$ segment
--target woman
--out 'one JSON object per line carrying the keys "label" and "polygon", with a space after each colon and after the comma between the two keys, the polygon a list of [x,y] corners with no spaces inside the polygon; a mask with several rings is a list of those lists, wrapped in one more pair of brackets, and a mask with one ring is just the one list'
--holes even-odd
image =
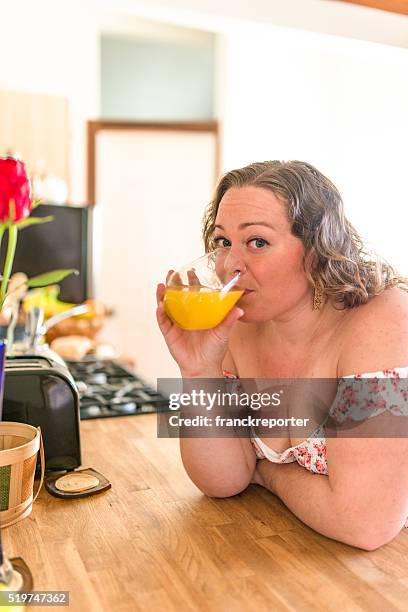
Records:
{"label": "woman", "polygon": [[[407,378],[408,374],[408,297],[404,279],[395,274],[388,264],[368,257],[357,233],[345,217],[341,197],[335,186],[313,166],[299,161],[284,162],[273,161],[253,164],[226,174],[221,180],[204,218],[204,241],[207,250],[223,246],[227,251],[225,266],[229,275],[240,272],[239,286],[246,292],[219,326],[209,331],[186,332],[170,321],[163,308],[164,284],[157,287],[157,320],[171,354],[178,363],[183,378],[221,378],[226,375],[243,378],[343,378],[351,375]],[[181,438],[180,443],[183,464],[193,482],[208,496],[225,497],[241,493],[251,482],[265,487],[278,496],[297,517],[323,535],[369,551],[392,540],[404,526],[408,513],[408,441],[404,438],[364,437],[364,433],[353,437],[294,439],[289,434],[282,438]]]}

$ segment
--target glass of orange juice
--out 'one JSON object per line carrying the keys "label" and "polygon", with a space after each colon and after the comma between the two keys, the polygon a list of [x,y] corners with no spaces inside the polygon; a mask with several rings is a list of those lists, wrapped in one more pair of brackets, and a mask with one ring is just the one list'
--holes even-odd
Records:
{"label": "glass of orange juice", "polygon": [[243,291],[235,287],[239,279],[239,273],[228,276],[223,265],[227,250],[220,248],[203,256],[173,273],[168,279],[165,291],[164,300],[165,311],[172,321],[186,330],[203,330],[210,329],[218,325],[225,317],[242,295]]}

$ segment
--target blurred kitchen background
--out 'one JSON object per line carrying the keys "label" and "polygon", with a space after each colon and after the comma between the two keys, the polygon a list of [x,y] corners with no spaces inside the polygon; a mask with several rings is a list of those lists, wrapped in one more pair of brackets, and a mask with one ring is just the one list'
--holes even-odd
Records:
{"label": "blurred kitchen background", "polygon": [[[22,0],[1,3],[0,41],[0,155],[20,152],[45,203],[89,208],[88,226],[79,226],[72,242],[85,282],[83,297],[99,300],[112,312],[97,337],[134,361],[138,373],[153,384],[158,377],[178,376],[178,370],[169,356],[155,323],[155,288],[167,272],[203,254],[200,233],[202,213],[211,196],[218,176],[229,169],[264,159],[299,159],[311,162],[333,179],[343,194],[347,213],[371,246],[407,275],[406,234],[408,219],[406,188],[408,125],[408,16],[359,4],[384,5],[398,9],[399,2],[343,2],[332,0],[148,0]],[[46,227],[53,234],[55,250],[64,241],[64,223]]]}

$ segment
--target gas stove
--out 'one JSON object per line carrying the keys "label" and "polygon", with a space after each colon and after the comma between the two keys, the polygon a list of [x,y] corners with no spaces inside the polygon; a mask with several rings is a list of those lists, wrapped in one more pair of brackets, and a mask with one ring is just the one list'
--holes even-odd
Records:
{"label": "gas stove", "polygon": [[168,410],[168,399],[147,384],[128,368],[114,361],[97,359],[92,357],[86,357],[79,361],[65,361],[76,383],[80,397],[80,412],[81,420],[119,416],[145,414]]}

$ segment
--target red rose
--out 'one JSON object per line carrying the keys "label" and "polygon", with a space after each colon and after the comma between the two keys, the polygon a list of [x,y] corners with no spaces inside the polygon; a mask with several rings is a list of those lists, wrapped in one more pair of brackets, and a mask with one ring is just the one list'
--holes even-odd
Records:
{"label": "red rose", "polygon": [[[4,223],[8,221],[16,222],[30,215],[32,208],[32,204],[30,183],[26,173],[25,165],[22,161],[9,157],[7,158],[0,158],[0,223]],[[13,211],[12,202],[14,202],[14,216]]]}

